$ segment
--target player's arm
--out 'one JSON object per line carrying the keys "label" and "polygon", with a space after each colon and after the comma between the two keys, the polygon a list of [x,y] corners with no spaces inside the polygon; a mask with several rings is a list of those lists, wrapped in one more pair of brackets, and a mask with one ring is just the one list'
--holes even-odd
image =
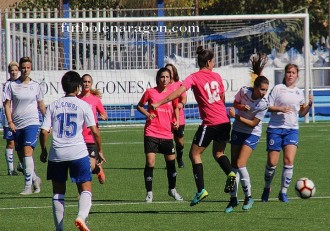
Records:
{"label": "player's arm", "polygon": [[149,98],[150,97],[146,95],[147,93],[146,91],[143,96],[141,98],[139,102],[136,107],[138,111],[142,114],[146,116],[147,119],[152,119],[156,117],[156,114],[154,113],[150,113],[144,108],[144,104],[146,103]]}
{"label": "player's arm", "polygon": [[16,131],[16,127],[14,123],[13,122],[12,117],[11,104],[11,100],[6,99],[3,105],[4,105],[5,110],[5,114],[8,122],[8,125],[11,131],[14,132]]}
{"label": "player's arm", "polygon": [[99,162],[102,164],[104,162],[106,162],[106,160],[103,154],[102,141],[99,129],[94,125],[90,126],[89,127],[90,131],[91,130],[93,137],[98,149],[99,153],[99,158],[100,158]]}
{"label": "player's arm", "polygon": [[229,110],[229,115],[234,118],[235,118],[236,121],[239,121],[247,125],[252,128],[258,125],[260,121],[261,120],[255,117],[251,120],[245,118],[240,116],[239,115],[235,113],[235,108],[233,107],[232,106]]}
{"label": "player's arm", "polygon": [[173,124],[175,129],[178,129],[179,127],[180,118],[180,114],[179,103],[173,103],[174,112],[175,118],[175,123]]}
{"label": "player's arm", "polygon": [[292,111],[292,108],[289,106],[269,106],[268,111],[271,112],[280,112],[287,113]]}
{"label": "player's arm", "polygon": [[233,105],[234,107],[235,108],[242,111],[249,111],[250,109],[249,105],[246,105],[239,102],[235,100],[234,101]]}
{"label": "player's arm", "polygon": [[152,119],[156,117],[157,116],[153,113],[149,113],[144,107],[143,103],[141,102],[139,102],[137,106],[137,110],[142,114],[146,116],[148,119]]}
{"label": "player's arm", "polygon": [[44,117],[46,112],[46,107],[43,100],[39,101],[38,102],[38,108],[42,114]]}
{"label": "player's arm", "polygon": [[179,106],[178,104],[179,109],[184,108],[185,104],[186,106],[187,100],[187,96],[184,92],[182,95],[181,93],[180,99]]}
{"label": "player's arm", "polygon": [[277,93],[277,90],[273,88],[270,93],[268,97],[269,104],[268,111],[271,112],[276,112],[289,113],[293,110],[292,109],[290,106],[274,105],[276,104],[275,102],[278,97],[281,97],[281,95]]}
{"label": "player's arm", "polygon": [[243,123],[249,126],[249,127],[253,127],[252,128],[258,125],[260,121],[261,120],[255,117],[251,120],[247,119],[236,114],[235,116],[235,120],[241,121]]}
{"label": "player's arm", "polygon": [[98,113],[99,113],[99,118],[100,116],[101,120],[105,120],[104,121],[108,119],[108,115],[107,112],[106,112],[104,107],[100,99],[99,101],[96,108]]}
{"label": "player's arm", "polygon": [[99,114],[101,119],[105,121],[106,120],[108,119],[108,115],[107,112],[103,112],[105,113],[101,113]]}
{"label": "player's arm", "polygon": [[40,130],[39,139],[40,146],[41,148],[40,161],[44,163],[47,161],[48,153],[46,145],[48,140],[49,133],[50,132],[44,129],[42,129]]}
{"label": "player's arm", "polygon": [[304,117],[309,111],[312,106],[313,102],[313,97],[311,94],[309,97],[309,103],[307,105],[303,105],[300,107],[299,116],[300,117]]}
{"label": "player's arm", "polygon": [[162,105],[175,99],[179,97],[180,97],[181,94],[186,91],[186,88],[184,86],[180,86],[180,88],[179,88],[171,93],[171,94],[166,97],[158,102],[153,104],[151,104],[151,106],[154,110],[161,105]]}

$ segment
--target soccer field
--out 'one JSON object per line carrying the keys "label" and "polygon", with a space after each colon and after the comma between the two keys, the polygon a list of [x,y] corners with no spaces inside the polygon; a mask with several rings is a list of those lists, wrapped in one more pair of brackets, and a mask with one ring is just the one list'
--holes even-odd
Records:
{"label": "soccer field", "polygon": [[[240,187],[239,195],[240,205],[230,214],[223,213],[230,197],[223,190],[226,177],[211,155],[211,146],[207,149],[203,155],[205,186],[210,196],[194,207],[188,206],[195,193],[196,189],[189,160],[188,153],[192,139],[198,125],[187,125],[185,131],[185,151],[184,156],[185,168],[177,170],[177,190],[184,197],[184,202],[177,202],[167,195],[167,182],[165,164],[162,154],[157,156],[153,185],[154,202],[150,204],[144,203],[145,195],[143,172],[145,161],[143,151],[143,126],[102,128],[104,151],[108,163],[103,164],[107,178],[105,185],[98,184],[97,178],[93,175],[93,204],[88,221],[88,225],[92,231],[97,230],[215,230],[329,230],[330,199],[329,164],[330,122],[318,122],[309,124],[301,123],[299,148],[295,164],[293,180],[288,192],[290,203],[283,203],[278,201],[277,196],[280,186],[282,164],[279,165],[272,185],[273,189],[268,203],[261,203],[260,198],[263,188],[264,165],[266,161],[265,140],[265,133],[263,133],[261,141],[250,160],[248,166],[252,183],[252,195],[256,202],[251,210],[247,212],[241,210],[243,195]],[[38,145],[35,152],[36,172],[43,180],[41,193],[28,196],[18,195],[24,185],[24,180],[22,176],[7,176],[4,152],[4,141],[1,141],[1,149],[3,154],[0,164],[0,178],[2,184],[0,188],[0,230],[44,231],[54,230],[51,202],[52,195],[51,182],[46,181],[46,165],[39,161],[40,150]],[[78,204],[77,191],[74,184],[68,182],[66,195],[65,230],[75,230],[74,221],[76,217]],[[304,200],[297,197],[294,191],[294,182],[301,177],[307,177],[313,180],[316,185],[316,193],[314,198]],[[230,144],[225,152],[230,156]],[[15,155],[15,166],[18,159]]]}

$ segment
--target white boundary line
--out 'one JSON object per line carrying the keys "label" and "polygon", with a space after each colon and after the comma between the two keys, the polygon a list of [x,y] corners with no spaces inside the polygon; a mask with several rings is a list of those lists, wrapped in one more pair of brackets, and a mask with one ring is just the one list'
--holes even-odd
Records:
{"label": "white boundary line", "polygon": [[[145,205],[149,206],[153,204],[173,204],[188,203],[188,201],[178,202],[180,201],[160,201],[158,202],[147,203],[145,202],[128,202],[102,203],[97,203],[93,202],[92,207],[107,206],[117,206],[136,205]],[[21,207],[8,207],[6,208],[0,207],[0,211],[3,210],[11,210],[30,209],[45,209],[52,208],[52,206],[29,206],[25,207],[19,206]],[[309,200],[322,199],[330,199],[330,196],[324,196],[322,197],[314,197],[310,198]],[[308,200],[308,199],[302,199],[298,197],[290,197],[289,200]],[[65,205],[66,209],[68,207],[78,207],[78,200],[76,204],[76,205],[71,204]],[[270,198],[269,201],[278,201],[278,198]],[[211,201],[209,202],[225,203],[228,201],[219,201],[221,202],[215,201]],[[258,199],[254,199],[255,201],[259,202],[262,200]],[[203,201],[207,203],[207,200]]]}

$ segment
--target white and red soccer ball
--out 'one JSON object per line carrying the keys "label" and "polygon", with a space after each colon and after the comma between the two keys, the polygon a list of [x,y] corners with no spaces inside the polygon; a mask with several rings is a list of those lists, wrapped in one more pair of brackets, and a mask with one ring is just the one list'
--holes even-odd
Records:
{"label": "white and red soccer ball", "polygon": [[295,190],[297,194],[300,198],[306,199],[314,196],[315,194],[316,189],[315,185],[313,181],[309,179],[304,177],[297,180],[295,186]]}

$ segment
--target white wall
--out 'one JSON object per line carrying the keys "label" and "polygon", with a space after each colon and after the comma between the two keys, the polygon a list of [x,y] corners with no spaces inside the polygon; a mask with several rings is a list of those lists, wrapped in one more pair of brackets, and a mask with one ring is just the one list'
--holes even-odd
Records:
{"label": "white wall", "polygon": [[[82,75],[88,72],[93,78],[93,87],[103,91],[102,103],[108,105],[137,104],[146,88],[155,87],[155,78],[157,70],[109,70],[105,71],[101,71],[78,71],[78,73]],[[213,71],[218,73],[222,76],[226,91],[226,102],[233,102],[235,93],[243,86],[250,85],[250,69],[246,67],[235,68],[231,67],[226,67],[224,68],[215,68]],[[31,76],[33,79],[41,83],[45,93],[45,103],[48,104],[54,100],[64,95],[60,82],[63,75],[66,71],[32,71]],[[274,69],[270,68],[265,68],[263,73],[270,81],[270,85],[269,89],[271,89],[274,84]],[[183,79],[192,73],[198,70],[196,69],[179,69],[178,70],[180,78]],[[188,91],[188,103],[193,103],[195,101],[191,91]],[[6,78],[6,72],[0,72],[1,81],[4,82]]]}

